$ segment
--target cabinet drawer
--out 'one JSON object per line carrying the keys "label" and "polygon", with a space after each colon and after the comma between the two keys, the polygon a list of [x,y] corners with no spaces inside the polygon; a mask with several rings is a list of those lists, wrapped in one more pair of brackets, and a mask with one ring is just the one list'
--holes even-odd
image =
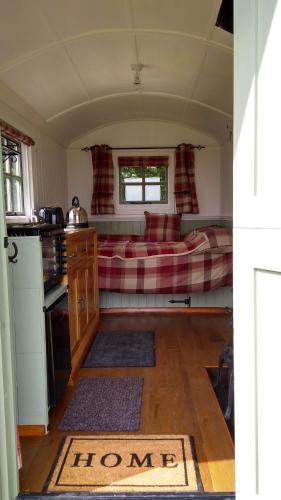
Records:
{"label": "cabinet drawer", "polygon": [[67,262],[67,267],[68,269],[74,266],[80,259],[77,242],[67,242],[66,250]]}
{"label": "cabinet drawer", "polygon": [[93,236],[88,238],[87,239],[87,253],[88,257],[94,257],[96,254],[96,238],[93,238]]}
{"label": "cabinet drawer", "polygon": [[86,239],[84,239],[82,240],[77,242],[77,253],[79,258],[87,257],[87,243]]}

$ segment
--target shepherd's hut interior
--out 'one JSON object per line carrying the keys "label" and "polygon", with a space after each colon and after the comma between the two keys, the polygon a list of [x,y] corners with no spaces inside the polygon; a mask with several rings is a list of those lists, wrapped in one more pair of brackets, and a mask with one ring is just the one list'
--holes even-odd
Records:
{"label": "shepherd's hut interior", "polygon": [[1,178],[7,223],[10,281],[10,304],[13,316],[13,351],[19,491],[22,499],[72,494],[86,499],[90,495],[180,495],[216,498],[234,498],[234,432],[232,318],[232,160],[233,42],[232,2],[219,0],[1,0],[0,61],[0,123],[2,158]]}

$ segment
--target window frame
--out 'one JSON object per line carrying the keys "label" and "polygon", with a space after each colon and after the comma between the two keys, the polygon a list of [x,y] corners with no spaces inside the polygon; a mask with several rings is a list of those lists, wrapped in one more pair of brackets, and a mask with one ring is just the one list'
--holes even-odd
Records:
{"label": "window frame", "polygon": [[135,150],[128,149],[120,151],[116,150],[112,152],[114,168],[114,194],[115,216],[107,216],[111,219],[113,218],[121,220],[144,220],[144,211],[149,209],[155,213],[175,213],[174,181],[175,161],[174,150],[164,148],[160,150],[151,148],[149,151],[149,156],[168,156],[168,203],[165,204],[161,203],[132,203],[120,204],[119,199],[119,194],[120,190],[119,183],[119,165],[118,158],[124,156],[146,156],[148,153],[144,154],[144,150],[140,148]]}
{"label": "window frame", "polygon": [[[3,139],[10,142],[12,148],[15,152],[15,156],[20,159],[19,166],[20,175],[18,175],[11,173],[11,168],[13,161],[8,156],[4,161],[2,152],[2,160],[3,176],[4,184],[6,179],[14,180],[14,179],[18,181],[20,185],[22,205],[22,211],[6,211],[6,216],[10,216],[19,217],[25,215],[25,210],[24,187],[23,175],[22,148],[22,143],[16,139],[12,138],[5,134],[1,134],[1,147],[3,147],[2,142]],[[6,162],[9,162],[10,169],[9,167],[10,172],[5,172],[5,166]],[[15,202],[13,194],[13,189],[12,192],[12,204],[14,209]],[[4,190],[5,193],[5,187]],[[6,200],[6,194],[5,197]]]}
{"label": "window frame", "polygon": [[[143,182],[132,182],[128,183],[122,182],[122,176],[121,171],[125,168],[131,168],[127,166],[119,166],[119,204],[122,205],[147,205],[147,204],[151,205],[158,204],[156,205],[163,204],[168,204],[169,196],[169,186],[168,169],[169,167],[164,165],[159,167],[165,169],[165,181],[153,182],[146,182],[145,169],[151,165],[145,165],[136,167],[140,172],[140,177]],[[166,188],[166,196],[164,200],[145,200],[145,186],[162,186],[163,184]],[[142,201],[126,201],[123,196],[123,189],[126,185],[133,186],[142,186]]]}
{"label": "window frame", "polygon": [[30,220],[31,208],[34,204],[33,186],[32,177],[32,163],[31,148],[30,148],[22,142],[16,139],[9,137],[8,134],[2,133],[0,131],[1,145],[1,159],[1,166],[3,174],[3,179],[6,174],[4,172],[2,156],[2,136],[16,143],[20,144],[21,150],[21,169],[22,185],[23,207],[23,212],[19,213],[11,212],[5,212],[6,220],[8,222],[29,222]]}

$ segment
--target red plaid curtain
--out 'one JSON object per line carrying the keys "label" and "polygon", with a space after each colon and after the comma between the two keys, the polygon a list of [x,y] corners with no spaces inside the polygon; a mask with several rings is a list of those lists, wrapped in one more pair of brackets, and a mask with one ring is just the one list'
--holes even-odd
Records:
{"label": "red plaid curtain", "polygon": [[15,139],[24,144],[28,146],[32,146],[36,144],[35,143],[33,139],[7,123],[5,121],[1,120],[0,121],[0,131],[6,134],[13,139]]}
{"label": "red plaid curtain", "polygon": [[127,156],[121,157],[121,155],[118,159],[118,163],[120,167],[131,167],[154,166],[165,166],[167,167],[169,163],[169,157],[167,156]]}
{"label": "red plaid curtain", "polygon": [[93,168],[93,190],[91,208],[91,214],[115,214],[113,197],[114,187],[114,175],[112,155],[111,148],[106,145],[96,145],[91,147],[91,151]]}
{"label": "red plaid curtain", "polygon": [[176,148],[175,155],[176,164],[175,167],[175,196],[177,213],[191,213],[195,214],[199,212],[195,183],[194,160],[194,150],[191,144],[181,144]]}

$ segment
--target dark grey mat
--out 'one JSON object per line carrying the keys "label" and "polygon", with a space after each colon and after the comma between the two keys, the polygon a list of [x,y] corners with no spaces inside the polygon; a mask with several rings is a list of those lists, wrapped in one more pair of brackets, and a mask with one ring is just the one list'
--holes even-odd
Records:
{"label": "dark grey mat", "polygon": [[96,336],[83,366],[84,368],[101,367],[151,367],[155,366],[155,350],[154,331],[99,331]]}
{"label": "dark grey mat", "polygon": [[139,377],[85,377],[80,380],[73,396],[66,410],[58,427],[59,431],[103,431],[107,432],[128,431],[138,431],[140,426],[140,419],[143,385],[143,378]]}

